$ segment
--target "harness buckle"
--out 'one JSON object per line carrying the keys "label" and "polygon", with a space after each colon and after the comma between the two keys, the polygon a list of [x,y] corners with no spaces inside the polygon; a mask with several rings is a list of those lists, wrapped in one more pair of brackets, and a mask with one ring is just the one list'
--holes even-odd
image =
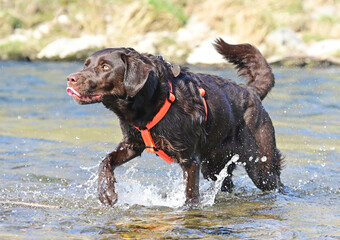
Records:
{"label": "harness buckle", "polygon": [[151,146],[145,146],[145,147],[147,151],[147,152],[151,153],[155,153],[159,150],[155,147]]}
{"label": "harness buckle", "polygon": [[175,95],[174,95],[170,90],[167,98],[170,103],[173,103],[176,99]]}

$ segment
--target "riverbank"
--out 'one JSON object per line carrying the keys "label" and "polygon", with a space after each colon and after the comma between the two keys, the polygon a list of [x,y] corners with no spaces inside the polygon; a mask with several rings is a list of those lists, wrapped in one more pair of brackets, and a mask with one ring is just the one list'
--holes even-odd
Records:
{"label": "riverbank", "polygon": [[213,50],[212,44],[216,37],[221,37],[232,43],[248,42],[257,46],[270,62],[282,65],[291,65],[312,66],[316,64],[340,64],[340,2],[329,0],[289,0],[283,1],[265,0],[245,1],[219,0],[212,2],[188,0],[145,0],[133,1],[103,0],[93,1],[89,0],[57,1],[38,0],[28,3],[24,0],[12,1],[1,0],[0,5],[0,40],[0,60],[82,60],[91,52],[103,48],[121,46],[132,47],[139,51],[162,55],[171,61],[179,63],[198,64],[218,64],[226,62]]}

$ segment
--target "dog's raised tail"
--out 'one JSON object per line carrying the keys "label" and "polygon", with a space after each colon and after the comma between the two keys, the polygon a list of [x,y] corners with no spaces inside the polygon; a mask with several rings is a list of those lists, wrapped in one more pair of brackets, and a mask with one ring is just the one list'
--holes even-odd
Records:
{"label": "dog's raised tail", "polygon": [[213,45],[218,52],[223,55],[225,59],[232,63],[236,65],[239,75],[246,77],[248,86],[253,88],[258,94],[262,101],[274,85],[275,81],[274,76],[269,65],[258,49],[253,46],[249,44],[242,44],[234,45],[226,43],[222,38],[218,38]]}

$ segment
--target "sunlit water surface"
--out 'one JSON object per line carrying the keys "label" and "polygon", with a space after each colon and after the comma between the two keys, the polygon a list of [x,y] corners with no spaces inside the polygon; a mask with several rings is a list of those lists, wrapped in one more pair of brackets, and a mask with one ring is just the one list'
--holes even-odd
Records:
{"label": "sunlit water surface", "polygon": [[[272,118],[276,129],[277,145],[285,156],[285,167],[282,173],[282,180],[287,187],[285,194],[273,193],[263,193],[256,189],[241,166],[236,172],[234,179],[236,187],[233,194],[220,193],[216,185],[202,179],[200,189],[203,200],[197,209],[184,208],[184,190],[181,168],[175,164],[168,164],[151,154],[146,154],[116,169],[118,202],[114,208],[102,206],[96,197],[97,168],[101,159],[117,145],[121,138],[121,134],[116,116],[99,104],[83,106],[78,105],[65,93],[66,75],[81,68],[81,63],[42,63],[0,62],[0,201],[35,203],[63,207],[58,209],[25,206],[7,203],[0,203],[0,239],[83,239],[120,238],[162,238],[177,239],[181,238],[260,239],[340,239],[340,68],[312,69],[275,68],[276,86],[263,102]],[[235,71],[231,69],[191,67],[193,71],[207,72],[235,78]]]}

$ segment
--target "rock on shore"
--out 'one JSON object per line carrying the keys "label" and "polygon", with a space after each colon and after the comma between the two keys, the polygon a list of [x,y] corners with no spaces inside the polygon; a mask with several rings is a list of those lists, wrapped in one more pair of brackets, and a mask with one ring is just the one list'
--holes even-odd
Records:
{"label": "rock on shore", "polygon": [[54,41],[49,44],[38,53],[37,56],[38,59],[61,59],[61,60],[69,58],[73,58],[83,52],[88,50],[100,48],[105,48],[107,40],[106,36],[102,35],[85,35],[79,38],[61,38]]}
{"label": "rock on shore", "polygon": [[[227,62],[215,51],[212,44],[217,37],[221,37],[226,41],[230,43],[242,43],[234,36],[222,36],[203,22],[193,17],[189,20],[185,26],[181,28],[176,32],[163,31],[159,32],[150,32],[138,35],[125,41],[124,47],[132,47],[141,52],[145,52],[162,55],[168,60],[182,64],[186,63],[191,64],[219,64]],[[340,64],[340,39],[328,39],[317,42],[313,42],[308,45],[303,41],[299,34],[287,27],[281,27],[269,33],[258,47],[267,58],[269,62],[280,62],[287,58],[310,59],[314,61],[329,61],[336,64]],[[32,54],[28,57],[32,59],[53,60],[68,60],[83,59],[93,51],[103,48],[121,46],[112,46],[111,35],[109,33],[101,35],[86,35],[76,38],[59,38],[52,41],[41,49],[37,46],[34,47],[39,50]],[[44,38],[50,32],[50,28],[57,24],[69,24],[68,19],[63,15],[52,22],[41,24],[34,29],[24,30],[17,29],[12,35],[4,39],[0,40],[0,47],[18,43],[24,45]],[[0,53],[0,59],[8,59],[8,55]],[[26,56],[24,51],[17,53],[22,55],[23,60]]]}

